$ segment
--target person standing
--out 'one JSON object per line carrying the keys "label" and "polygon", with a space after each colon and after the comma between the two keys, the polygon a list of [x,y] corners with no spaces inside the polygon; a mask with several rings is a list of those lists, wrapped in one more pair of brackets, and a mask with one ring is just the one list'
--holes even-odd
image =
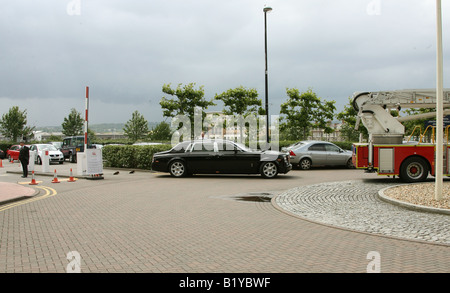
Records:
{"label": "person standing", "polygon": [[28,174],[29,155],[29,148],[25,145],[23,144],[26,143],[22,140],[20,143],[19,161],[21,162],[22,167],[23,171],[23,175],[22,178],[26,178]]}

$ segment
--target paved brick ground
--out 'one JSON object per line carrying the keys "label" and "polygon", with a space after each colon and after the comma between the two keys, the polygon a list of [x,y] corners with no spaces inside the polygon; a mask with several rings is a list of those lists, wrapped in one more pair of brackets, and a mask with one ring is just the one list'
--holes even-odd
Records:
{"label": "paved brick ground", "polygon": [[[319,170],[307,172],[293,171],[291,175],[274,180],[266,180],[252,176],[237,177],[195,176],[191,178],[175,179],[165,175],[150,173],[137,173],[130,175],[125,172],[116,177],[110,176],[100,181],[85,180],[74,183],[50,184],[51,178],[41,178],[44,182],[37,188],[45,198],[4,210],[0,212],[0,272],[65,272],[68,264],[67,253],[74,250],[81,254],[81,272],[218,273],[245,273],[366,272],[368,263],[367,256],[370,251],[378,251],[381,257],[381,272],[450,272],[450,246],[429,244],[348,231],[317,224],[291,216],[278,210],[269,202],[240,201],[234,198],[238,195],[260,192],[275,194],[292,187],[317,183],[324,180],[341,180],[361,176],[359,170],[341,170],[337,173]],[[16,181],[17,175],[1,174],[1,181]]]}
{"label": "paved brick ground", "polygon": [[36,194],[36,190],[32,188],[20,185],[16,183],[2,182],[0,182],[0,203],[8,202],[12,200],[19,199],[21,199],[34,196]]}
{"label": "paved brick ground", "polygon": [[445,214],[438,214],[409,209],[383,201],[378,198],[378,192],[385,187],[392,186],[392,180],[382,180],[378,179],[368,180],[352,180],[317,184],[291,189],[277,196],[275,200],[277,206],[297,216],[321,223],[360,231],[396,237],[435,242],[450,245],[450,216]]}

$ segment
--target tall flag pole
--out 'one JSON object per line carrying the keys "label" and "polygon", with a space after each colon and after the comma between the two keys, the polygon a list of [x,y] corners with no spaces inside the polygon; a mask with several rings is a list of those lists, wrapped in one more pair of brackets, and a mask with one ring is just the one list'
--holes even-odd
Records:
{"label": "tall flag pole", "polygon": [[443,131],[443,66],[442,43],[442,23],[441,0],[436,0],[437,31],[437,71],[436,94],[437,99],[436,104],[436,129],[437,127],[435,166],[435,200],[441,200],[443,196]]}

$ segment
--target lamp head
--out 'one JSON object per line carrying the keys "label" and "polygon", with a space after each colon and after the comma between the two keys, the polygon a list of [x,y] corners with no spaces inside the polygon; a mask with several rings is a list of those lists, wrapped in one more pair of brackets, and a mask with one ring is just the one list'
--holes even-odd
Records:
{"label": "lamp head", "polygon": [[267,7],[267,6],[263,8],[264,13],[272,11],[272,8],[271,7]]}

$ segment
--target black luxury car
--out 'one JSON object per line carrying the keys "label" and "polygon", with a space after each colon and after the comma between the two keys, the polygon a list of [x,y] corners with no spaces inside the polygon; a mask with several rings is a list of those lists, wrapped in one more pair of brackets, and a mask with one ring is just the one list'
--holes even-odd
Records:
{"label": "black luxury car", "polygon": [[265,178],[273,178],[280,174],[287,174],[292,168],[288,154],[272,151],[255,151],[235,142],[224,140],[199,140],[197,141],[186,141],[180,143],[168,151],[161,152],[153,154],[152,167],[153,171],[168,172],[175,177],[181,177],[194,174],[260,174]]}

